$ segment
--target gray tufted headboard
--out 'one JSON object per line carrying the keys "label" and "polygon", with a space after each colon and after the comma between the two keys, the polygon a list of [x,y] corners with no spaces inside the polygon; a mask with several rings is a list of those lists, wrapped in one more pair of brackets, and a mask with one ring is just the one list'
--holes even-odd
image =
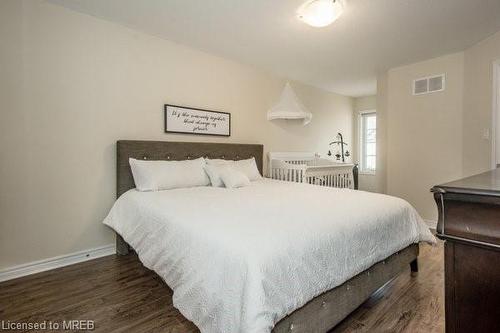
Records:
{"label": "gray tufted headboard", "polygon": [[117,142],[117,197],[135,186],[129,163],[129,158],[153,160],[179,160],[192,159],[202,157],[238,160],[255,157],[258,168],[262,175],[263,167],[263,145],[255,144],[206,143],[192,142],[150,141],[143,141],[121,140]]}

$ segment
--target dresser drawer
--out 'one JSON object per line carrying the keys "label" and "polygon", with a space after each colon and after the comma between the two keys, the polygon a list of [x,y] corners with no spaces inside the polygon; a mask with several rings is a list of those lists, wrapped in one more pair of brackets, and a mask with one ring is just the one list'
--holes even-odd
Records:
{"label": "dresser drawer", "polygon": [[487,248],[460,242],[445,241],[445,296],[446,318],[446,333],[493,332],[500,332],[500,289],[498,285],[500,278],[500,265],[496,264],[500,261],[500,250]]}
{"label": "dresser drawer", "polygon": [[438,231],[440,234],[493,244],[500,245],[500,198],[476,195],[467,195],[451,193],[446,193],[439,197],[442,211],[438,223]]}

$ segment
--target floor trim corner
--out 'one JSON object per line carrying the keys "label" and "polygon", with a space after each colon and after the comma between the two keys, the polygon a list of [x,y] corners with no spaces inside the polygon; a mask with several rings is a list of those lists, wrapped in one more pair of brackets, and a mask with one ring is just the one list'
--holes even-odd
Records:
{"label": "floor trim corner", "polygon": [[116,252],[115,243],[103,246],[85,250],[65,255],[50,258],[37,261],[0,270],[0,282],[38,273],[41,272],[74,264],[110,255],[115,254]]}

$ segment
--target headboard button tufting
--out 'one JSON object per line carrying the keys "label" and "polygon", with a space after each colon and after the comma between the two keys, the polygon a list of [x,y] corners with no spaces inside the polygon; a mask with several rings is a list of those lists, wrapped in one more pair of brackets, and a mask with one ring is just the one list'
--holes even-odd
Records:
{"label": "headboard button tufting", "polygon": [[236,155],[240,158],[247,156],[257,156],[257,168],[262,172],[263,152],[263,145],[207,143],[158,141],[118,140],[117,145],[117,172],[116,193],[118,197],[135,186],[129,162],[129,158],[134,158],[139,160],[150,161],[162,160],[173,161],[185,159],[188,155],[191,160],[204,155],[209,158],[216,159],[220,158],[227,159],[233,159]]}

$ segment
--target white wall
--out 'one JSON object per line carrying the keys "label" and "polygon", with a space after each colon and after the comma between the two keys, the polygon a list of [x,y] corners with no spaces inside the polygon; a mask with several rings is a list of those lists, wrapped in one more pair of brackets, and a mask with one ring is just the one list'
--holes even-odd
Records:
{"label": "white wall", "polygon": [[[360,160],[359,151],[359,120],[360,114],[364,111],[370,111],[368,110],[376,111],[377,107],[377,96],[365,96],[363,97],[359,97],[354,99],[353,125],[353,141],[354,153],[353,158],[355,162],[359,164]],[[379,175],[377,171],[375,174],[359,174],[359,189],[372,192],[381,192],[379,185],[379,181],[378,179]]]}
{"label": "white wall", "polygon": [[[304,127],[300,122],[288,121],[267,122],[266,111],[278,98],[285,80],[233,62],[37,0],[2,0],[0,4],[0,92],[1,96],[0,151],[0,269],[108,244],[114,241],[113,233],[101,224],[115,197],[115,142],[119,139],[139,139],[263,143],[266,151],[310,150],[325,154],[329,143],[340,130],[352,142],[352,99],[296,83],[292,84],[298,95],[314,116],[311,124]],[[170,103],[225,111],[232,113],[232,136],[228,138],[211,138],[163,133],[163,103]]]}
{"label": "white wall", "polygon": [[464,89],[463,102],[464,110],[463,133],[463,159],[464,175],[468,176],[491,169],[491,158],[492,142],[491,138],[486,139],[483,135],[488,129],[491,133],[494,125],[492,120],[493,98],[493,62],[500,60],[500,31],[495,34],[470,48],[465,51],[464,60]]}
{"label": "white wall", "polygon": [[[377,160],[377,174],[386,179],[381,185],[387,187],[387,193],[405,198],[414,205],[425,219],[436,220],[437,211],[429,190],[431,186],[486,171],[491,168],[492,137],[484,137],[488,132],[492,134],[495,126],[492,120],[493,98],[493,62],[500,60],[500,31],[494,35],[461,52],[418,63],[389,70],[378,77],[377,111],[378,123],[377,149],[387,149],[387,155],[378,151],[381,161]],[[411,81],[416,78],[441,73],[446,73],[446,91],[427,95],[411,96]]]}
{"label": "white wall", "polygon": [[[460,178],[462,174],[462,119],[463,73],[464,55],[462,52],[390,70],[388,74],[387,142],[387,193],[406,199],[416,207],[424,219],[435,220],[437,216],[435,204],[429,190],[434,185]],[[444,73],[446,77],[446,88],[443,92],[414,96],[411,91],[412,81],[417,78]]]}
{"label": "white wall", "polygon": [[387,193],[387,140],[388,132],[387,134],[388,100],[388,73],[382,73],[377,76],[377,146],[377,188],[379,193]]}

